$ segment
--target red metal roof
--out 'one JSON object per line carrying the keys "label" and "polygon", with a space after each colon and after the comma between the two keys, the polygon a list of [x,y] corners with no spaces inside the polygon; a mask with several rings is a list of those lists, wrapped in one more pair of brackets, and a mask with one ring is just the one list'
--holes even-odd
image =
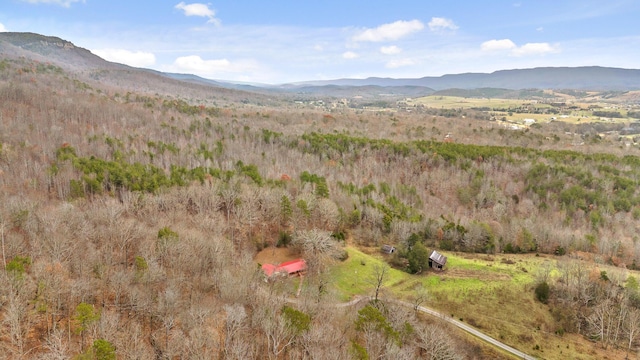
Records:
{"label": "red metal roof", "polygon": [[287,274],[293,274],[301,271],[306,270],[306,264],[305,260],[301,259],[297,259],[295,260],[294,260],[282,263],[277,267],[276,271],[286,271]]}
{"label": "red metal roof", "polygon": [[282,273],[288,275],[294,274],[303,271],[307,269],[306,263],[304,259],[298,259],[285,262],[278,265],[266,264],[262,265],[262,269],[267,276],[271,276],[275,273]]}
{"label": "red metal roof", "polygon": [[264,272],[266,276],[270,277],[275,271],[277,267],[275,265],[269,264],[264,264],[263,266],[262,264],[262,269]]}

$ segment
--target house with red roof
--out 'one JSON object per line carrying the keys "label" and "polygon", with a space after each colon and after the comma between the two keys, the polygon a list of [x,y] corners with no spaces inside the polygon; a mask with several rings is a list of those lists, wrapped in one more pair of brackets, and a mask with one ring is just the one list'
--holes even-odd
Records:
{"label": "house with red roof", "polygon": [[267,264],[262,265],[262,269],[267,277],[282,276],[289,276],[302,274],[307,269],[307,265],[304,259],[298,259],[280,263],[279,265]]}

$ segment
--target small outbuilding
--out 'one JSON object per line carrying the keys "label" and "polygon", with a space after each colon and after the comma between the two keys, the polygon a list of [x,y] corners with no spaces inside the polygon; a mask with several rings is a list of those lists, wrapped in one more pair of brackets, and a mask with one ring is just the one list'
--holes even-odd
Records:
{"label": "small outbuilding", "polygon": [[445,266],[447,261],[447,257],[441,254],[434,250],[429,257],[429,266],[434,269],[441,270],[443,270],[444,266]]}
{"label": "small outbuilding", "polygon": [[382,246],[381,251],[382,253],[387,254],[393,254],[396,250],[396,248],[390,245],[386,245],[386,244]]}

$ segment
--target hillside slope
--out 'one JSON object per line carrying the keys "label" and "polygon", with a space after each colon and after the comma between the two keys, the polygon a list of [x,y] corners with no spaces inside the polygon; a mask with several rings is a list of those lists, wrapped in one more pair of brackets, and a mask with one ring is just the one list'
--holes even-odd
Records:
{"label": "hillside slope", "polygon": [[279,99],[273,99],[273,93],[268,96],[225,87],[215,83],[183,81],[154,70],[136,68],[125,65],[107,61],[93,54],[89,50],[79,47],[65,40],[55,37],[30,33],[0,32],[0,56],[9,59],[16,59],[25,58],[45,64],[54,64],[72,75],[77,79],[92,86],[101,87],[108,91],[130,92],[136,92],[148,94],[159,94],[181,98],[198,98],[210,104],[222,105],[240,101],[250,96],[260,102],[267,104],[277,104]]}

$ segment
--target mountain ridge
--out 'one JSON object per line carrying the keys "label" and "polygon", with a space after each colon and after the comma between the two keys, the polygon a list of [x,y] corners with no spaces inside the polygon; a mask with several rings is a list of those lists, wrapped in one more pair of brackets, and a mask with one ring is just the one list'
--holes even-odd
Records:
{"label": "mountain ridge", "polygon": [[430,92],[451,89],[468,89],[493,88],[514,90],[527,89],[562,89],[620,91],[640,90],[640,69],[630,69],[596,66],[566,67],[541,67],[522,69],[499,70],[489,73],[481,73],[471,72],[438,76],[427,76],[419,78],[397,78],[371,77],[364,79],[353,79],[347,78],[328,80],[314,80],[273,85],[237,83],[230,81],[203,78],[192,74],[173,74],[150,69],[137,68],[104,60],[90,51],[58,37],[29,33],[5,32],[0,34],[0,53],[5,56],[30,57],[37,60],[57,63],[81,72],[103,70],[147,71],[170,79],[210,86],[253,92],[275,91],[301,93],[327,93],[327,89],[317,89],[326,86],[363,88],[367,87],[394,88],[393,94],[426,94]]}
{"label": "mountain ridge", "polygon": [[342,79],[319,81],[309,81],[280,85],[284,87],[319,86],[330,85],[353,86],[373,85],[382,86],[419,86],[431,88],[435,91],[456,88],[465,89],[496,88],[516,90],[533,88],[542,89],[563,89],[568,88],[584,90],[640,90],[640,70],[597,66],[583,66],[581,67],[540,67],[525,69],[500,70],[490,73],[474,73],[448,74],[436,77],[429,76],[420,78],[393,78],[371,77],[364,79]]}

